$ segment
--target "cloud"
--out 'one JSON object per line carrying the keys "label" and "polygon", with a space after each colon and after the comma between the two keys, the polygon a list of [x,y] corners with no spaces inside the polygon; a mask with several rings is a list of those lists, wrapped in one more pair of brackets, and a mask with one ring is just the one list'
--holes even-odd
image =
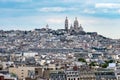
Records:
{"label": "cloud", "polygon": [[82,11],[85,13],[91,14],[95,14],[97,12],[95,10],[85,9]]}
{"label": "cloud", "polygon": [[31,2],[33,0],[0,0],[0,2]]}
{"label": "cloud", "polygon": [[71,2],[69,3],[73,2],[71,3],[76,3],[81,2],[79,3],[84,2],[86,1],[83,0],[62,0],[60,1],[68,3]]}
{"label": "cloud", "polygon": [[120,4],[118,3],[96,3],[95,6],[95,8],[107,8],[111,9],[116,8],[120,8]]}
{"label": "cloud", "polygon": [[51,23],[57,23],[58,24],[63,23],[64,19],[60,18],[62,19],[58,18],[60,19],[56,18],[49,18],[51,19],[47,19],[46,22]]}
{"label": "cloud", "polygon": [[77,8],[72,8],[60,7],[45,7],[38,9],[38,11],[45,12],[61,12],[68,11],[77,10]]}
{"label": "cloud", "polygon": [[120,8],[117,12],[120,14]]}

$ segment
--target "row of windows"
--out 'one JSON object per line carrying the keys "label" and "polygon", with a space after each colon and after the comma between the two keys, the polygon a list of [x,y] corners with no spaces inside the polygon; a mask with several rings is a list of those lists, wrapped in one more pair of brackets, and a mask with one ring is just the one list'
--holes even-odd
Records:
{"label": "row of windows", "polygon": [[78,77],[78,75],[67,75],[67,77]]}
{"label": "row of windows", "polygon": [[66,80],[80,80],[80,78],[69,78]]}
{"label": "row of windows", "polygon": [[78,74],[78,72],[67,72],[67,74]]}
{"label": "row of windows", "polygon": [[[99,79],[91,78],[68,78],[67,80],[97,80]],[[103,79],[106,80],[117,80],[115,79]],[[64,77],[64,79],[60,78],[62,79],[59,78],[59,80],[66,80]],[[53,80],[58,80],[58,78],[56,79],[50,79]],[[100,80],[101,80],[101,79],[100,78]]]}
{"label": "row of windows", "polygon": [[65,78],[67,76],[51,76],[51,78]]}

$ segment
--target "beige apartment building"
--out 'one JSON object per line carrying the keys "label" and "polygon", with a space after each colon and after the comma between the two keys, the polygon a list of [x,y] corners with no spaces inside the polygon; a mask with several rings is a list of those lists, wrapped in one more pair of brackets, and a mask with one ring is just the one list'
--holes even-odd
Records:
{"label": "beige apartment building", "polygon": [[28,77],[29,73],[29,71],[33,71],[34,72],[35,71],[35,67],[30,67],[22,66],[20,67],[10,67],[9,70],[10,73],[13,73],[17,75],[19,79],[26,79],[24,78]]}

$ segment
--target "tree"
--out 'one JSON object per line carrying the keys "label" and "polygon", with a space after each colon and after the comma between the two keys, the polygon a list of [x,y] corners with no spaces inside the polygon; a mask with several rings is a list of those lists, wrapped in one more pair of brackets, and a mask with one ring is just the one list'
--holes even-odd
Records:
{"label": "tree", "polygon": [[13,77],[17,77],[17,76],[15,73],[11,73],[12,78]]}
{"label": "tree", "polygon": [[107,61],[110,63],[111,63],[115,62],[112,60]]}
{"label": "tree", "polygon": [[104,62],[108,63],[113,63],[115,61],[111,60],[108,60]]}
{"label": "tree", "polygon": [[88,65],[91,66],[96,66],[95,62],[92,62]]}
{"label": "tree", "polygon": [[100,66],[103,68],[107,68],[108,64],[109,63],[105,63]]}
{"label": "tree", "polygon": [[111,60],[107,60],[107,61],[104,62],[106,63],[99,65],[103,68],[108,68],[106,67],[110,64],[108,63],[113,63],[115,61]]}
{"label": "tree", "polygon": [[86,60],[82,58],[79,58],[78,61],[82,62],[86,62]]}

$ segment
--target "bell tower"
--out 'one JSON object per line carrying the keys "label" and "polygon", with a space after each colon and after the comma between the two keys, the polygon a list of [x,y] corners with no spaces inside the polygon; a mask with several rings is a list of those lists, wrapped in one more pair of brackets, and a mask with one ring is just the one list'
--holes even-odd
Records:
{"label": "bell tower", "polygon": [[68,31],[68,18],[66,16],[65,23],[65,31],[69,32]]}

